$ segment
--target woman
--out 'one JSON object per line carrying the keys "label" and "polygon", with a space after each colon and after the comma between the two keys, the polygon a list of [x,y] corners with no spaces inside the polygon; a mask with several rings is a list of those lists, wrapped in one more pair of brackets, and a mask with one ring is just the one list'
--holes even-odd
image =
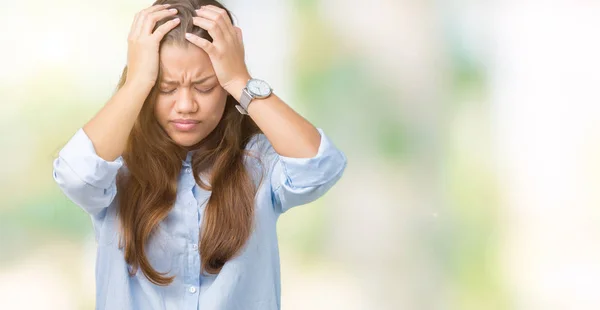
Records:
{"label": "woman", "polygon": [[276,223],[279,215],[292,207],[313,201],[325,193],[341,176],[346,165],[346,158],[322,132],[296,113],[273,93],[266,82],[251,78],[245,64],[241,30],[233,26],[230,13],[215,1],[159,1],[136,15],[128,39],[128,65],[124,70],[117,92],[101,110],[70,139],[54,162],[54,178],[65,194],[91,216],[98,244],[96,274],[96,309],[280,309],[280,278]]}

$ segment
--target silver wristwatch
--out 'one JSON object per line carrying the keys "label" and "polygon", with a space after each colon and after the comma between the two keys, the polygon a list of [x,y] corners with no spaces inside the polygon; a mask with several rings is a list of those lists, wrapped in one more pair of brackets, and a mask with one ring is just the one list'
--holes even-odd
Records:
{"label": "silver wristwatch", "polygon": [[248,107],[253,99],[263,99],[269,97],[272,93],[272,89],[268,83],[262,80],[258,79],[250,79],[247,83],[245,88],[242,91],[240,100],[240,104],[236,105],[237,110],[242,114],[248,114]]}

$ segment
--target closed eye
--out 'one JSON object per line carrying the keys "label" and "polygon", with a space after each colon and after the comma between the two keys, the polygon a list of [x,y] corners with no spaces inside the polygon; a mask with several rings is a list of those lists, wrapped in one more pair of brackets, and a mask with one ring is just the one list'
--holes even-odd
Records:
{"label": "closed eye", "polygon": [[160,89],[160,93],[165,94],[171,94],[175,92],[176,88],[170,90],[166,90]]}
{"label": "closed eye", "polygon": [[[205,94],[211,93],[216,87],[217,86],[213,86],[213,87],[207,89],[203,89],[195,87],[193,88],[200,93]],[[171,89],[159,89],[159,92],[162,94],[170,94],[174,93],[177,89],[178,88],[175,88]]]}
{"label": "closed eye", "polygon": [[206,89],[194,88],[199,92],[204,94],[209,93],[210,93],[217,87],[215,86],[212,87],[208,89]]}

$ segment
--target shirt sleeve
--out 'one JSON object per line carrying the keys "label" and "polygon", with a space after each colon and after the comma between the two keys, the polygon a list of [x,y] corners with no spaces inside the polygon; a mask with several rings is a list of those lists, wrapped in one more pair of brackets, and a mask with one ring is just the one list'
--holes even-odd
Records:
{"label": "shirt sleeve", "polygon": [[263,140],[267,140],[268,147],[266,152],[268,164],[270,166],[269,173],[274,208],[281,214],[293,207],[309,203],[317,199],[323,195],[340,179],[347,164],[346,156],[331,142],[321,129],[318,130],[321,136],[320,144],[317,154],[311,158],[293,158],[284,156],[277,154],[268,141],[265,136]]}
{"label": "shirt sleeve", "polygon": [[89,214],[95,216],[99,214],[109,206],[115,197],[117,192],[116,185],[116,178],[118,171],[123,166],[123,160],[121,156],[114,161],[107,161],[98,156],[92,142],[83,129],[79,129],[63,148],[53,163],[53,177],[55,181],[67,197]]}

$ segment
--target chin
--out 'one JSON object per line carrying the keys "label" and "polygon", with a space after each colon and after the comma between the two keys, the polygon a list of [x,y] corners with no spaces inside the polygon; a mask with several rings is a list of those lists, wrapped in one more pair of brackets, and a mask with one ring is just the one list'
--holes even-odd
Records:
{"label": "chin", "polygon": [[171,135],[171,137],[176,144],[183,147],[188,147],[193,146],[201,141],[204,137],[203,135],[199,135],[197,134],[193,135],[189,134],[184,134],[176,133],[173,135]]}

